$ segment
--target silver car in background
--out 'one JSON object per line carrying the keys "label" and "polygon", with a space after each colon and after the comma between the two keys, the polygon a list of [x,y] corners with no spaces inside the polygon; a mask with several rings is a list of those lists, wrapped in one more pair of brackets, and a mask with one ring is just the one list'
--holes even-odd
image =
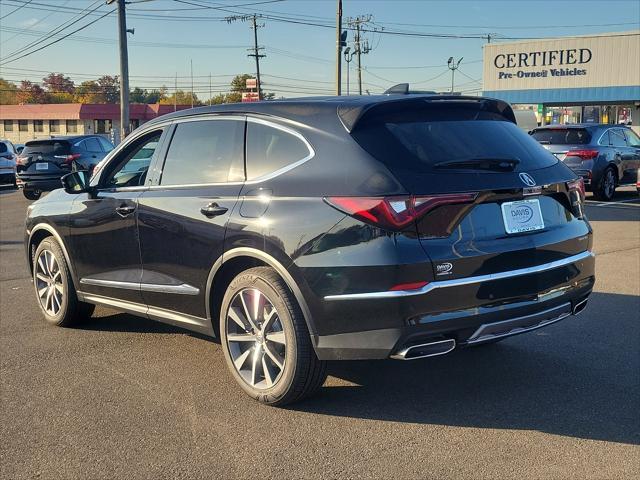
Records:
{"label": "silver car in background", "polygon": [[7,140],[0,140],[0,186],[9,184],[16,188],[16,163],[17,153],[13,144]]}
{"label": "silver car in background", "polygon": [[529,132],[533,137],[561,161],[583,178],[586,190],[592,191],[597,199],[610,202],[614,196],[616,187],[621,184],[630,183],[634,184],[637,180],[637,173],[640,166],[640,137],[632,130],[626,126],[602,124],[576,124],[572,125],[554,125],[539,127]]}

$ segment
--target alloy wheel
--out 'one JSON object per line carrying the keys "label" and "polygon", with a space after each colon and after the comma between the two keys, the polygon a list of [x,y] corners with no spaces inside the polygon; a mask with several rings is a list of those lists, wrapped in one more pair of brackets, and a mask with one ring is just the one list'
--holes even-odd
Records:
{"label": "alloy wheel", "polygon": [[607,198],[611,198],[613,196],[615,185],[615,177],[612,170],[608,169],[607,172],[605,176],[604,183],[604,191]]}
{"label": "alloy wheel", "polygon": [[49,250],[42,250],[36,262],[35,275],[35,283],[39,301],[42,307],[48,315],[55,316],[59,313],[62,306],[65,291],[60,266],[54,254]]}
{"label": "alloy wheel", "polygon": [[227,344],[235,369],[243,380],[252,387],[258,389],[265,389],[273,387],[279,380],[284,372],[287,346],[285,332],[277,311],[272,302],[259,290],[255,288],[248,288],[240,291],[234,296],[227,311],[226,324],[226,336]]}

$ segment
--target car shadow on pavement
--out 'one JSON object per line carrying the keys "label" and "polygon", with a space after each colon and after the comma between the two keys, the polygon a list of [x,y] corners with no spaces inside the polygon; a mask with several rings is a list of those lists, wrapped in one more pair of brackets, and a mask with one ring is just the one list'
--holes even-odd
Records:
{"label": "car shadow on pavement", "polygon": [[640,445],[640,343],[640,298],[633,296],[594,293],[585,313],[541,330],[505,340],[497,344],[465,349],[441,357],[403,362],[393,360],[332,362],[328,373],[337,379],[327,382],[319,395],[291,408],[309,413],[400,422],[482,428],[535,430],[559,435]]}

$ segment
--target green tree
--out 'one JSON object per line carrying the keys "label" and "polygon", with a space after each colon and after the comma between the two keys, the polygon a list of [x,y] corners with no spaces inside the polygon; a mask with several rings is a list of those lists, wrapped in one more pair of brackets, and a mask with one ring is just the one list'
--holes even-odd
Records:
{"label": "green tree", "polygon": [[147,103],[147,97],[148,93],[146,90],[142,89],[139,87],[135,87],[134,89],[130,91],[130,95],[129,97],[130,103]]}
{"label": "green tree", "polygon": [[[169,95],[162,99],[161,98],[159,103],[164,104],[172,104],[176,103],[178,105],[191,105],[192,100],[191,91],[178,90],[173,94]],[[198,99],[197,95],[194,92],[193,97],[193,105],[197,106],[204,105],[202,101]]]}
{"label": "green tree", "polygon": [[13,83],[0,78],[0,105],[10,105],[18,103],[17,98],[17,86]]}
{"label": "green tree", "polygon": [[75,96],[75,101],[86,104],[97,103],[105,103],[104,98],[101,87],[97,82],[92,80],[82,82],[76,89]]}
{"label": "green tree", "polygon": [[110,76],[106,75],[97,79],[97,83],[101,90],[103,101],[102,103],[114,104],[119,103],[120,91],[119,84],[119,80],[118,76]]}

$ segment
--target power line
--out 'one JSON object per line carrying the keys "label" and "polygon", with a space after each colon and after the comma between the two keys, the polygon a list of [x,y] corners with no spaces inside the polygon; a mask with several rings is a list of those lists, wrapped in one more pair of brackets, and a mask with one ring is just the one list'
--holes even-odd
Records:
{"label": "power line", "polygon": [[28,5],[33,0],[29,0],[24,3],[8,13],[0,17],[0,20],[2,20],[18,11]]}
{"label": "power line", "polygon": [[10,63],[31,55],[61,41],[78,32],[90,26],[109,15],[113,12],[109,11],[101,16],[73,31],[64,36],[46,44],[36,49],[14,58],[7,60],[0,64],[0,66]]}

